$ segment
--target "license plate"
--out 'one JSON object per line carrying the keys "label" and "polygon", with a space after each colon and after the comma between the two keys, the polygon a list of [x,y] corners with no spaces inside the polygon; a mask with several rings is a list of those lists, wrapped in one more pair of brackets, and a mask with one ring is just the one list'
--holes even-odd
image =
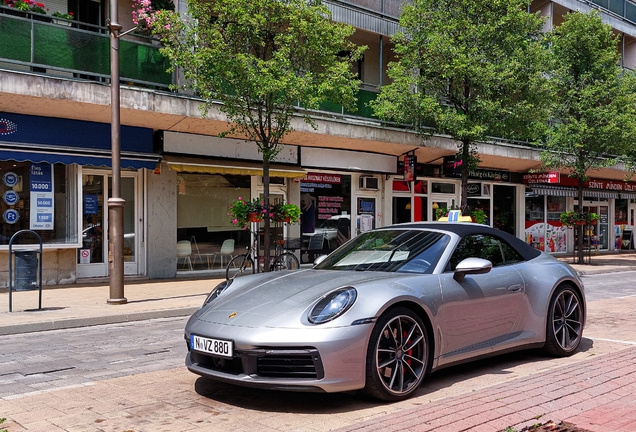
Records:
{"label": "license plate", "polygon": [[191,334],[190,339],[190,347],[194,350],[218,356],[231,358],[233,355],[233,343],[232,341],[207,338]]}

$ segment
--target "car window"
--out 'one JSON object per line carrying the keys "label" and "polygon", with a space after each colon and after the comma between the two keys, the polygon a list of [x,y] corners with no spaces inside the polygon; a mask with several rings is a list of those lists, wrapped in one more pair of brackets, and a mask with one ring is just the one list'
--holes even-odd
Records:
{"label": "car window", "polygon": [[317,269],[328,270],[349,270],[362,271],[367,270],[393,272],[432,273],[442,254],[450,241],[450,236],[437,232],[414,230],[379,230],[365,233],[358,236],[330,255],[322,262],[316,266]]}
{"label": "car window", "polygon": [[475,257],[489,260],[494,267],[513,264],[524,260],[519,253],[504,241],[490,235],[474,234],[465,237],[461,240],[450,259],[450,271],[454,271],[458,263],[466,258]]}
{"label": "car window", "polygon": [[506,265],[510,265],[524,261],[523,257],[514,249],[510,245],[503,241],[502,240],[500,244],[502,249]]}
{"label": "car window", "polygon": [[458,245],[452,255],[449,263],[451,271],[454,271],[458,264],[464,259],[472,257],[482,258],[491,261],[494,267],[499,266],[504,264],[504,260],[499,241],[488,235],[474,234],[463,238]]}

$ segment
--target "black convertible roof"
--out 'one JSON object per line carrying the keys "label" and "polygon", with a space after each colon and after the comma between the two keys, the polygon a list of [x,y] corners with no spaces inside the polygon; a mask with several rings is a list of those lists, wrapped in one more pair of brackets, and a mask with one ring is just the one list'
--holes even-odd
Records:
{"label": "black convertible roof", "polygon": [[506,232],[481,224],[462,222],[414,222],[410,223],[398,224],[380,228],[381,229],[407,228],[418,229],[429,229],[442,230],[452,232],[461,237],[474,234],[487,234],[493,236],[498,237],[506,242],[520,253],[525,260],[529,260],[535,258],[541,254],[541,251],[537,250],[518,238]]}

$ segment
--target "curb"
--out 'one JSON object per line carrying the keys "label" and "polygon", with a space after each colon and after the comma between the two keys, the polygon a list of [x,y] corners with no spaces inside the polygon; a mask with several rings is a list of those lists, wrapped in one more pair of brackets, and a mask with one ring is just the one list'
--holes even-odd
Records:
{"label": "curb", "polygon": [[0,326],[0,336],[54,330],[76,328],[99,325],[121,323],[163,318],[170,318],[188,316],[194,313],[200,307],[190,307],[186,308],[168,309],[125,314],[101,316],[81,318],[73,318],[12,325]]}

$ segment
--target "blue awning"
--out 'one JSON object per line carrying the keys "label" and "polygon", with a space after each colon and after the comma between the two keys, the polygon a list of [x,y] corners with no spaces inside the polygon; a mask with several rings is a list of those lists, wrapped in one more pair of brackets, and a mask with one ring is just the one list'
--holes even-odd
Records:
{"label": "blue awning", "polygon": [[[35,152],[33,148],[18,149],[14,147],[10,149],[0,147],[0,160],[12,160],[20,162],[41,162],[69,164],[75,163],[82,166],[105,167],[112,168],[112,158],[110,152],[101,152],[97,151],[89,152],[80,152],[75,149],[53,148],[47,148],[43,146]],[[139,169],[144,168],[154,170],[157,163],[160,159],[159,155],[149,154],[137,154],[126,152],[121,152],[120,161],[121,168],[126,168]]]}

